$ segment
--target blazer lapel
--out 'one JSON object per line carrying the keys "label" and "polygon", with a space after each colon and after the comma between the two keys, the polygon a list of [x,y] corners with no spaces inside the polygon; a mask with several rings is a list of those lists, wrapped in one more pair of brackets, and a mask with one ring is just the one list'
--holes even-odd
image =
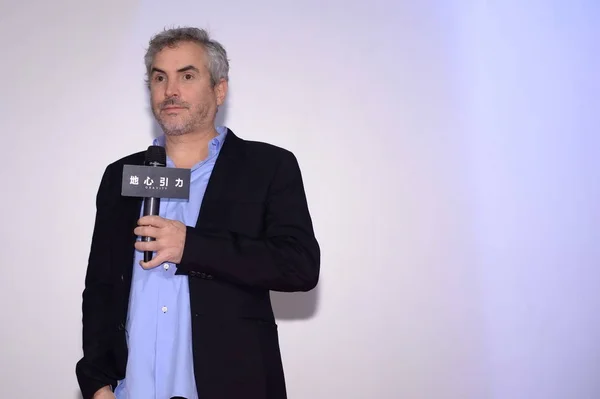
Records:
{"label": "blazer lapel", "polygon": [[212,172],[203,198],[199,215],[196,226],[197,227],[209,225],[210,211],[208,208],[208,204],[214,203],[222,199],[235,183],[236,178],[240,176],[239,169],[243,167],[244,147],[244,141],[235,135],[232,131],[228,129],[227,135]]}

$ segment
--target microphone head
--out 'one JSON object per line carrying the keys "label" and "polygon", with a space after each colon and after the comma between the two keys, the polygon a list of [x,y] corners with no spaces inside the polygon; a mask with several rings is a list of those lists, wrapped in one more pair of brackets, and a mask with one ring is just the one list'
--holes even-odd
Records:
{"label": "microphone head", "polygon": [[152,145],[154,146],[149,146],[146,152],[145,157],[145,165],[150,166],[166,167],[166,149],[162,146],[156,146]]}

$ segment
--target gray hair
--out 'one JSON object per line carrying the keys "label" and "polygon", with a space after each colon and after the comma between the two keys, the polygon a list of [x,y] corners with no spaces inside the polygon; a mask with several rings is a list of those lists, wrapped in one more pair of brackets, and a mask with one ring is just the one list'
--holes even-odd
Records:
{"label": "gray hair", "polygon": [[144,59],[146,70],[146,82],[149,87],[152,64],[156,54],[166,47],[174,47],[181,42],[193,42],[203,46],[206,52],[208,60],[206,66],[209,71],[213,88],[222,79],[228,81],[229,64],[226,51],[220,43],[211,39],[209,35],[205,30],[191,27],[179,27],[177,28],[167,29],[151,38],[149,43],[149,47],[146,52]]}

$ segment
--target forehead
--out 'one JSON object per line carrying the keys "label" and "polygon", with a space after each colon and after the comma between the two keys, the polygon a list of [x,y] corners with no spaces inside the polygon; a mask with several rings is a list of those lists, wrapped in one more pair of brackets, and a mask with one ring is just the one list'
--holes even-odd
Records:
{"label": "forehead", "polygon": [[174,70],[187,66],[192,65],[200,69],[206,65],[206,56],[204,48],[202,46],[192,42],[180,42],[175,45],[170,47],[168,46],[160,50],[155,56],[153,60],[152,66],[165,71]]}

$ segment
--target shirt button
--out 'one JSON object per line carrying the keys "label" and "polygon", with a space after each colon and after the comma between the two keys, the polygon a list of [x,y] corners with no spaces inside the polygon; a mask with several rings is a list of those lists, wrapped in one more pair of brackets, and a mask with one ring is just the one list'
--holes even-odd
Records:
{"label": "shirt button", "polygon": [[163,313],[166,313],[168,310],[169,309],[165,306],[164,305],[161,309]]}
{"label": "shirt button", "polygon": [[165,263],[163,266],[165,270],[168,270],[170,266],[168,263]]}

